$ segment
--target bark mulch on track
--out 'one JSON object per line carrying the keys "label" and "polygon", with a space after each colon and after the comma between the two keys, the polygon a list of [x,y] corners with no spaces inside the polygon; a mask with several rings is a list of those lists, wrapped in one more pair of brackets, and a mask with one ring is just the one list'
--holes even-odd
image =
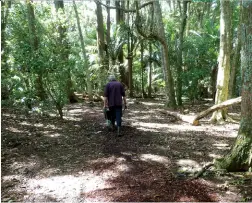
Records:
{"label": "bark mulch on track", "polygon": [[238,130],[239,124],[227,124],[220,126],[214,126],[203,120],[202,125],[196,127],[177,121],[172,117],[158,113],[155,109],[164,108],[158,101],[150,100],[142,100],[138,102],[131,102],[123,117],[123,137],[118,138],[115,133],[107,131],[100,103],[92,106],[81,104],[75,104],[67,107],[68,111],[63,121],[54,116],[40,116],[32,114],[25,114],[17,109],[2,108],[2,126],[1,130],[2,138],[2,201],[54,201],[58,202],[89,201],[132,201],[137,202],[160,201],[164,202],[179,201],[202,201],[206,202],[221,201],[249,201],[251,197],[251,187],[252,183],[250,174],[232,174],[221,171],[214,172],[210,170],[199,179],[191,180],[190,177],[200,169],[206,162],[210,162],[214,158],[225,154],[233,143]]}

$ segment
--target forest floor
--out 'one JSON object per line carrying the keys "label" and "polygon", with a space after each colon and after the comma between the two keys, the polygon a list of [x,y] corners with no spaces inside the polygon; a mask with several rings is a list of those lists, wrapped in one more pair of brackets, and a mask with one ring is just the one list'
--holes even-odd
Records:
{"label": "forest floor", "polygon": [[[131,99],[123,117],[123,137],[116,137],[116,133],[109,132],[106,127],[101,102],[91,105],[83,103],[73,104],[66,107],[65,119],[61,120],[52,115],[43,116],[32,114],[26,114],[19,109],[8,108],[2,107],[1,133],[2,137],[1,148],[1,168],[2,172],[1,183],[2,201],[15,201],[36,202],[49,201],[53,202],[122,201],[146,202],[150,201],[163,202],[184,201],[209,202],[252,201],[252,186],[251,173],[228,173],[224,171],[215,171],[211,168],[198,179],[191,179],[192,175],[196,173],[205,163],[210,162],[215,158],[223,155],[230,150],[230,146],[234,143],[240,124],[231,123],[222,125],[213,125],[208,122],[208,118],[202,119],[200,126],[195,126],[175,120],[174,117],[163,114],[158,110],[165,108],[161,100],[137,100]],[[213,105],[208,102],[202,102],[193,106],[186,106],[191,114],[196,113]],[[240,112],[239,106],[231,110],[235,114]]]}

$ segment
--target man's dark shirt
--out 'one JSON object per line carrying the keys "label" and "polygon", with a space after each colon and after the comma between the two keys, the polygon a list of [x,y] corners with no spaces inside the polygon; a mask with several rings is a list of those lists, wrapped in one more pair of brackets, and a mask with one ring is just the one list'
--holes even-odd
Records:
{"label": "man's dark shirt", "polygon": [[113,80],[106,85],[105,89],[104,96],[108,98],[108,105],[109,107],[118,106],[122,106],[122,97],[126,96],[125,95],[125,91],[123,85],[119,82],[115,80]]}

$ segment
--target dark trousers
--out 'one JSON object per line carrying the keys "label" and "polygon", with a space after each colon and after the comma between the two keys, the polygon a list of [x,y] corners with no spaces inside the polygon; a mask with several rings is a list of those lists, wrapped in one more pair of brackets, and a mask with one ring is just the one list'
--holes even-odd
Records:
{"label": "dark trousers", "polygon": [[115,125],[115,121],[117,122],[117,126],[120,127],[121,127],[121,123],[122,111],[122,106],[112,106],[114,107],[109,107],[111,118],[112,125]]}

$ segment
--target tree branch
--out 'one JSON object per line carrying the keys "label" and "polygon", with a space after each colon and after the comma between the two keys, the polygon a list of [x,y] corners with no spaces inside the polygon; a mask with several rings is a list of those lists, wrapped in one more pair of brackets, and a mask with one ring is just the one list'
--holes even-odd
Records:
{"label": "tree branch", "polygon": [[[95,0],[95,3],[98,3],[107,8],[112,9],[119,9],[125,12],[126,13],[132,12],[136,12],[138,10],[134,9],[125,9],[120,7],[114,6],[109,6],[105,4],[98,0]],[[153,1],[149,2],[143,4],[138,8],[140,9],[145,7],[153,3]]]}
{"label": "tree branch", "polygon": [[[145,32],[145,31],[140,28],[141,25],[139,24],[140,16],[139,11],[143,5],[139,7],[138,4],[137,0],[135,3],[136,7],[136,27],[139,34],[146,39],[152,40],[153,39],[158,41],[162,44],[164,45],[166,42],[164,41],[166,40],[157,35],[153,33],[150,33],[148,36]],[[154,2],[150,2],[148,3],[152,3]]]}

